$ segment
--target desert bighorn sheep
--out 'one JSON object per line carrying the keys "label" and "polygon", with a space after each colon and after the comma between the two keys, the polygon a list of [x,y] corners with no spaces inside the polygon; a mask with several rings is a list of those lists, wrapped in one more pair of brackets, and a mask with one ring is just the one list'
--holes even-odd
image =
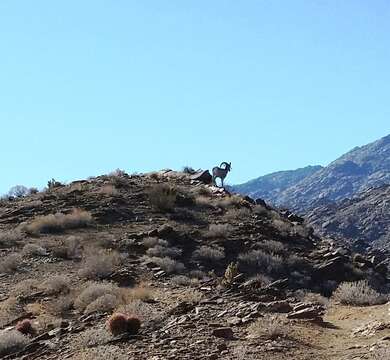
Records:
{"label": "desert bighorn sheep", "polygon": [[[213,184],[216,185],[216,178],[220,178],[221,180],[222,187],[224,187],[224,180],[227,175],[230,170],[231,172],[231,163],[223,162],[222,162],[220,166],[221,167],[214,167],[212,170],[212,176]],[[222,167],[224,164],[224,168]]]}

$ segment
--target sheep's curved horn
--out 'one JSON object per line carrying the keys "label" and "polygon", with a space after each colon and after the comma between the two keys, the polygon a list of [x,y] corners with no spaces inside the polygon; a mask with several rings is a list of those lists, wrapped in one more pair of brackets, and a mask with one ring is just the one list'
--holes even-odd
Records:
{"label": "sheep's curved horn", "polygon": [[220,168],[221,167],[225,164],[225,168],[228,164],[227,162],[223,162],[220,164]]}

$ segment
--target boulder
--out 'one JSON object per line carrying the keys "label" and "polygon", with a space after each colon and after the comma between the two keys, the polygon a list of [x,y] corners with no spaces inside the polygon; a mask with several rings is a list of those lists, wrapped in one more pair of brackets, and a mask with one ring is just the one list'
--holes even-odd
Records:
{"label": "boulder", "polygon": [[221,328],[217,328],[212,331],[212,335],[216,337],[230,340],[234,338],[234,336],[232,328],[228,327],[225,327]]}
{"label": "boulder", "polygon": [[198,171],[198,172],[190,176],[190,179],[195,181],[199,181],[205,184],[210,184],[212,181],[212,177],[209,171],[207,170],[201,170],[203,171]]}

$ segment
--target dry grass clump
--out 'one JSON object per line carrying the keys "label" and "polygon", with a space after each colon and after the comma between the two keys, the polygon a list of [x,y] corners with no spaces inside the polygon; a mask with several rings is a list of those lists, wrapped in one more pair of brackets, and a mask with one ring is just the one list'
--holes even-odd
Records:
{"label": "dry grass clump", "polygon": [[310,303],[312,303],[322,305],[326,308],[329,304],[329,298],[325,297],[320,294],[311,292],[304,290],[297,290],[294,294],[296,298],[303,302]]}
{"label": "dry grass clump", "polygon": [[228,224],[211,224],[209,227],[209,228],[205,235],[206,238],[225,238],[230,234],[231,230],[231,226]]}
{"label": "dry grass clump", "polygon": [[22,257],[18,254],[14,253],[14,254],[7,255],[6,257],[1,260],[0,261],[0,273],[12,273],[16,271],[20,266],[23,262]]}
{"label": "dry grass clump", "polygon": [[226,209],[234,206],[235,207],[239,207],[243,204],[243,200],[241,196],[235,195],[233,195],[229,197],[224,197],[223,199],[219,199],[216,204],[216,206]]}
{"label": "dry grass clump", "polygon": [[0,248],[6,248],[14,246],[20,241],[24,238],[21,232],[17,230],[12,230],[10,231],[1,231],[0,234]]}
{"label": "dry grass clump", "polygon": [[182,254],[182,250],[176,247],[167,247],[159,245],[149,248],[146,252],[147,255],[153,257],[162,257],[179,258]]}
{"label": "dry grass clump", "polygon": [[26,257],[39,256],[44,256],[47,254],[46,250],[42,247],[36,244],[29,243],[24,246],[22,250],[22,255]]}
{"label": "dry grass clump", "polygon": [[41,290],[41,282],[35,279],[27,279],[16,283],[10,292],[11,296],[20,297],[26,297]]}
{"label": "dry grass clump", "polygon": [[50,247],[53,256],[58,258],[71,260],[70,259],[80,258],[81,256],[81,251],[80,238],[75,236],[70,236],[65,239],[60,241],[56,244],[55,245]]}
{"label": "dry grass clump", "polygon": [[198,195],[197,197],[196,195],[195,201],[196,205],[200,206],[201,207],[206,207],[204,208],[212,207],[214,206],[211,198],[203,195]]}
{"label": "dry grass clump", "polygon": [[1,333],[0,334],[0,356],[3,356],[17,352],[23,349],[29,343],[29,339],[21,333],[19,331],[13,330],[11,331],[5,331]]}
{"label": "dry grass clump", "polygon": [[118,196],[120,194],[118,190],[115,186],[111,185],[104,185],[99,191],[99,193],[104,195],[111,196]]}
{"label": "dry grass clump", "polygon": [[89,255],[85,260],[78,272],[79,276],[89,279],[102,279],[106,278],[113,273],[116,268],[120,265],[122,261],[120,255],[116,252],[101,252],[101,253]]}
{"label": "dry grass clump", "polygon": [[355,282],[345,282],[340,284],[333,294],[333,298],[338,301],[342,304],[356,306],[362,306],[384,304],[389,300],[389,297],[383,294],[378,293],[377,291],[372,288],[366,280],[362,280]]}
{"label": "dry grass clump", "polygon": [[36,235],[42,233],[55,233],[62,232],[68,229],[72,229],[86,227],[91,225],[93,220],[92,216],[89,212],[79,209],[74,209],[70,214],[57,213],[39,217],[34,220],[24,228],[27,233]]}
{"label": "dry grass clump", "polygon": [[172,259],[168,257],[161,257],[163,258],[157,257],[151,257],[147,259],[149,260],[155,264],[168,274],[171,273],[178,273],[183,272],[185,268],[184,264],[176,260]]}
{"label": "dry grass clump", "polygon": [[275,340],[279,338],[283,338],[287,337],[291,329],[289,325],[279,316],[268,316],[258,320],[249,327],[248,330],[250,337],[255,338],[263,338],[271,340]]}
{"label": "dry grass clump", "polygon": [[168,212],[174,210],[177,194],[177,189],[166,184],[155,184],[149,189],[148,194],[149,200],[152,207],[156,210],[163,212]]}
{"label": "dry grass clump", "polygon": [[175,285],[180,286],[187,286],[194,285],[199,283],[199,280],[196,278],[190,278],[186,276],[182,275],[176,275],[171,278],[171,282]]}
{"label": "dry grass clump", "polygon": [[286,246],[282,243],[278,241],[272,240],[264,240],[266,241],[256,243],[256,247],[261,249],[269,253],[280,254],[284,253],[286,250]]}
{"label": "dry grass clump", "polygon": [[110,283],[92,282],[93,283],[88,283],[84,290],[77,297],[74,302],[74,306],[78,311],[83,312],[87,312],[100,311],[104,312],[113,310],[120,304],[125,302],[125,295],[121,289],[115,285]]}
{"label": "dry grass clump", "polygon": [[148,237],[144,239],[143,238],[142,244],[147,248],[151,248],[157,245],[158,245],[166,247],[170,244],[165,240],[159,239],[155,237]]}
{"label": "dry grass clump", "polygon": [[45,290],[46,293],[50,295],[61,294],[59,293],[65,294],[69,292],[70,290],[70,279],[67,277],[63,275],[57,275],[51,277],[44,282],[42,286]]}
{"label": "dry grass clump", "polygon": [[67,296],[62,296],[46,304],[45,308],[48,313],[54,315],[59,316],[63,316],[68,313],[71,309],[73,309],[74,304],[74,300],[73,296],[69,295],[65,295]]}
{"label": "dry grass clump", "polygon": [[281,235],[286,236],[291,233],[291,232],[293,228],[292,224],[279,218],[274,218],[272,221],[273,227],[277,230],[278,230]]}
{"label": "dry grass clump", "polygon": [[196,259],[202,261],[208,262],[212,262],[221,260],[225,258],[225,254],[223,248],[219,247],[212,247],[204,245],[205,246],[202,246],[198,249],[194,251],[193,256]]}
{"label": "dry grass clump", "polygon": [[225,219],[232,221],[236,220],[240,220],[245,219],[251,216],[251,210],[245,207],[241,207],[243,208],[233,209],[229,209],[226,214],[225,217]]}
{"label": "dry grass clump", "polygon": [[265,217],[268,218],[272,216],[271,211],[269,210],[265,207],[261,205],[255,205],[253,208],[253,213],[261,217]]}
{"label": "dry grass clump", "polygon": [[243,253],[238,256],[241,265],[245,267],[249,267],[249,269],[255,269],[258,271],[263,272],[267,274],[280,274],[283,270],[283,259],[279,255],[269,254],[261,250],[253,250],[246,253]]}
{"label": "dry grass clump", "polygon": [[2,327],[20,315],[21,311],[23,311],[23,308],[19,301],[17,297],[13,296],[11,296],[6,300],[2,302],[0,302],[0,327]]}

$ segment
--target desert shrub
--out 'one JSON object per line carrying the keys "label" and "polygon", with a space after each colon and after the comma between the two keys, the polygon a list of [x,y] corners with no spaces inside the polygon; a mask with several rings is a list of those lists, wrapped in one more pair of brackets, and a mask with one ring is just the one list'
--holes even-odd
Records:
{"label": "desert shrub", "polygon": [[174,208],[176,200],[177,192],[175,188],[170,186],[166,184],[156,184],[151,187],[148,192],[148,195],[151,206],[155,209],[159,211],[165,212],[172,211]]}
{"label": "desert shrub", "polygon": [[37,194],[39,192],[38,188],[34,187],[32,187],[28,189],[28,194],[30,195]]}
{"label": "desert shrub", "polygon": [[62,316],[66,314],[73,308],[74,304],[74,300],[72,296],[70,295],[66,295],[68,296],[62,296],[46,304],[46,309],[48,312],[50,314],[58,316]]}
{"label": "desert shrub", "polygon": [[150,257],[149,260],[158,266],[167,273],[178,273],[182,272],[185,268],[184,264],[168,257],[161,257],[163,258],[157,257]]}
{"label": "desert shrub", "polygon": [[29,194],[29,189],[26,187],[22,185],[16,185],[9,190],[7,195],[10,197],[14,197],[19,198],[26,196]]}
{"label": "desert shrub", "polygon": [[279,255],[275,255],[266,253],[261,250],[253,250],[246,253],[241,253],[238,257],[241,266],[242,266],[269,274],[278,274],[283,272],[283,260]]}
{"label": "desert shrub", "polygon": [[222,208],[225,209],[232,207],[239,207],[243,204],[243,200],[241,196],[235,195],[231,195],[233,196],[225,197],[223,198],[218,200],[216,203],[217,206]]}
{"label": "desert shrub", "polygon": [[259,284],[260,287],[264,287],[268,285],[273,282],[273,279],[270,277],[266,275],[260,273],[251,277],[250,280],[255,280],[257,284]]}
{"label": "desert shrub", "polygon": [[46,250],[42,247],[38,245],[29,243],[24,246],[22,250],[22,255],[27,257],[36,256],[42,256],[46,255]]}
{"label": "desert shrub", "polygon": [[29,343],[29,339],[18,331],[14,330],[10,331],[5,331],[1,333],[0,334],[0,356],[3,356],[17,352],[23,349]]}
{"label": "desert shrub", "polygon": [[86,211],[78,209],[74,209],[71,213],[67,214],[59,213],[42,216],[35,219],[29,224],[25,227],[25,231],[30,234],[49,233],[54,233],[61,232],[68,229],[72,229],[86,227],[92,224],[92,217],[90,213]]}
{"label": "desert shrub", "polygon": [[159,245],[157,245],[147,250],[146,254],[152,257],[162,257],[179,258],[182,254],[182,250],[176,247],[167,247]]}
{"label": "desert shrub", "polygon": [[248,331],[251,337],[258,338],[264,338],[272,340],[277,340],[275,339],[287,337],[290,331],[290,328],[286,322],[279,316],[268,316],[258,320],[249,327]]}
{"label": "desert shrub", "polygon": [[311,227],[307,227],[303,225],[294,225],[292,229],[292,233],[301,237],[307,238],[308,237],[312,234],[313,230]]}
{"label": "desert shrub", "polygon": [[215,262],[216,262],[225,258],[225,254],[223,248],[219,247],[213,247],[207,246],[205,245],[194,251],[193,255],[194,259],[204,262],[210,263]]}
{"label": "desert shrub", "polygon": [[80,238],[75,236],[70,236],[65,239],[66,240],[61,240],[61,242],[53,247],[50,248],[51,251],[54,257],[65,259],[71,259],[80,258],[81,256]]}
{"label": "desert shrub", "polygon": [[108,195],[109,196],[118,196],[120,194],[118,190],[115,186],[111,185],[104,185],[99,191],[100,194]]}
{"label": "desert shrub", "polygon": [[390,299],[386,295],[378,293],[377,291],[372,288],[366,280],[363,280],[355,282],[345,282],[340,284],[333,294],[333,298],[338,301],[342,304],[355,306],[376,305],[386,303]]}
{"label": "desert shrub", "polygon": [[150,237],[143,239],[142,243],[145,247],[150,248],[154,247],[154,246],[158,245],[166,247],[169,245],[168,241],[161,239],[160,239],[153,237]]}
{"label": "desert shrub", "polygon": [[69,278],[63,275],[55,275],[57,276],[53,276],[46,280],[43,284],[43,288],[44,288],[46,293],[51,295],[55,294],[64,293],[68,293],[70,290],[70,282]]}
{"label": "desert shrub", "polygon": [[209,228],[205,235],[206,238],[225,238],[230,234],[231,230],[231,226],[228,224],[211,224],[209,227]]}
{"label": "desert shrub", "polygon": [[117,298],[117,296],[110,294],[106,294],[99,297],[87,306],[85,310],[84,311],[85,314],[90,314],[96,312],[106,312],[114,310],[120,303],[120,299]]}
{"label": "desert shrub", "polygon": [[286,236],[291,233],[293,227],[292,224],[286,221],[282,220],[278,218],[274,218],[272,221],[273,226],[278,232],[284,236]]}
{"label": "desert shrub", "polygon": [[9,298],[1,302],[0,303],[0,327],[2,327],[20,315],[20,314],[23,310],[23,307],[19,300],[20,299],[15,296],[10,296]]}
{"label": "desert shrub", "polygon": [[297,299],[303,302],[310,303],[312,303],[322,305],[326,307],[329,305],[329,299],[325,297],[320,294],[311,292],[306,290],[296,290],[294,294]]}
{"label": "desert shrub", "polygon": [[213,208],[214,206],[211,198],[203,195],[197,195],[195,199],[195,204],[201,207],[208,208]]}
{"label": "desert shrub", "polygon": [[199,270],[193,270],[191,271],[190,271],[189,275],[191,278],[201,280],[206,277],[206,275],[203,271]]}
{"label": "desert shrub", "polygon": [[151,321],[161,317],[163,313],[152,304],[146,302],[138,299],[135,299],[124,305],[120,305],[116,310],[117,311],[128,316],[135,316],[140,319],[143,323],[147,323]]}
{"label": "desert shrub", "polygon": [[127,187],[129,183],[128,182],[127,174],[123,171],[118,169],[114,172],[110,174],[109,175],[109,180],[114,187],[119,188]]}
{"label": "desert shrub", "polygon": [[250,215],[251,217],[251,212],[248,208],[242,207],[243,208],[235,209],[229,209],[226,214],[225,217],[225,219],[230,220],[228,221],[240,220],[248,218]]}
{"label": "desert shrub", "polygon": [[272,240],[264,240],[266,241],[256,243],[256,247],[261,249],[269,253],[280,254],[284,253],[286,250],[286,248],[284,244],[278,241]]}
{"label": "desert shrub", "polygon": [[183,286],[188,286],[192,283],[192,279],[189,278],[189,277],[182,275],[176,275],[171,278],[171,282],[176,285]]}
{"label": "desert shrub", "polygon": [[308,263],[307,260],[297,255],[293,254],[293,255],[287,257],[286,262],[285,260],[287,267],[291,270],[300,270],[305,269],[308,267]]}
{"label": "desert shrub", "polygon": [[184,173],[192,175],[196,173],[196,172],[192,167],[188,166],[184,166],[183,169],[183,171]]}
{"label": "desert shrub", "polygon": [[[115,285],[110,283],[92,282],[87,285],[74,301],[74,307],[81,312],[86,311],[87,307],[91,305],[90,310],[92,309],[92,304],[98,300],[99,298],[104,297],[103,299],[110,300],[105,303],[110,307],[112,298],[113,296],[117,300],[115,306],[121,303],[125,303],[125,297],[123,293],[120,288]],[[100,305],[99,309],[103,309],[104,301],[96,303]],[[111,295],[112,297],[107,297],[107,295]]]}
{"label": "desert shrub", "polygon": [[47,186],[48,190],[50,190],[60,187],[64,186],[61,182],[57,181],[53,178],[47,182]]}
{"label": "desert shrub", "polygon": [[3,248],[15,246],[17,243],[23,239],[23,236],[20,231],[16,230],[11,230],[13,231],[1,231],[0,234],[0,248]]}
{"label": "desert shrub", "polygon": [[192,289],[188,289],[187,291],[181,292],[181,293],[177,295],[177,300],[180,302],[185,302],[189,304],[196,304],[200,302],[203,297],[203,294],[199,291]]}
{"label": "desert shrub", "polygon": [[23,262],[22,257],[18,254],[11,254],[9,255],[8,255],[0,261],[0,273],[11,273],[17,270]]}
{"label": "desert shrub", "polygon": [[10,296],[21,297],[26,297],[34,293],[41,291],[41,282],[35,279],[26,279],[24,280],[19,282],[15,284],[10,293],[12,295]]}
{"label": "desert shrub", "polygon": [[128,176],[128,175],[125,171],[118,168],[117,169],[109,173],[108,176],[115,176],[119,177]]}
{"label": "desert shrub", "polygon": [[153,292],[150,288],[140,284],[141,285],[135,287],[128,290],[126,294],[126,299],[130,301],[140,300],[144,301],[151,300],[153,296]]}
{"label": "desert shrub", "polygon": [[78,273],[81,277],[89,279],[103,279],[107,277],[120,265],[121,261],[120,255],[115,252],[102,252],[102,253],[90,255],[85,259]]}
{"label": "desert shrub", "polygon": [[270,210],[269,210],[265,207],[261,205],[255,205],[253,208],[253,213],[254,213],[259,216],[268,218],[271,217]]}

